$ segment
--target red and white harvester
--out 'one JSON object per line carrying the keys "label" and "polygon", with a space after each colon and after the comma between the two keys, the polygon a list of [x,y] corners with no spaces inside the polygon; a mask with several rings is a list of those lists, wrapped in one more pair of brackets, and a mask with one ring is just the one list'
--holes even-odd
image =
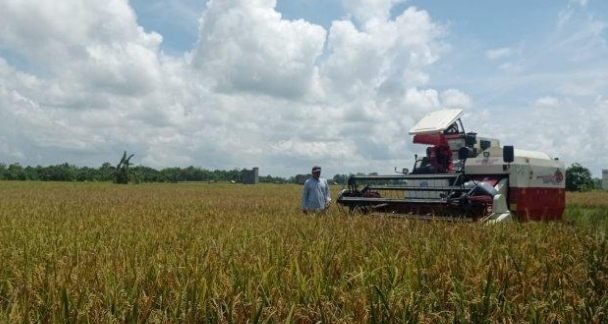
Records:
{"label": "red and white harvester", "polygon": [[515,218],[521,221],[534,220],[561,220],[565,206],[565,168],[562,162],[544,153],[520,150],[516,150],[511,146],[501,146],[499,140],[481,137],[474,133],[465,133],[461,119],[464,111],[453,109],[438,111],[428,114],[410,130],[414,143],[428,146],[424,157],[416,157],[413,171],[406,170],[392,175],[368,176],[350,176],[346,189],[341,191],[337,200],[340,205],[347,207],[352,211],[360,211],[366,213],[382,213],[397,216],[424,218],[445,218],[451,220],[478,221],[493,223],[504,222]]}

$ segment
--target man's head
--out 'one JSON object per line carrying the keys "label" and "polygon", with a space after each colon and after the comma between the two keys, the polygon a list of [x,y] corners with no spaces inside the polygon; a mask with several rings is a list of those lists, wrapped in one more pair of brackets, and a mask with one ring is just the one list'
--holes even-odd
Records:
{"label": "man's head", "polygon": [[319,179],[321,174],[321,167],[317,166],[314,166],[312,169],[312,175],[314,179]]}

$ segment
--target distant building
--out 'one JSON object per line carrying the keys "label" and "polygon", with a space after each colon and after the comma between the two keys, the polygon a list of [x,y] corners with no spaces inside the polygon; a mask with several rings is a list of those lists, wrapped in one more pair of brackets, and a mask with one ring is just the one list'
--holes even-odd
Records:
{"label": "distant building", "polygon": [[300,174],[295,177],[296,181],[297,184],[304,185],[307,179],[311,178],[312,176],[311,174],[303,175]]}
{"label": "distant building", "polygon": [[241,175],[243,184],[247,184],[256,185],[259,183],[259,169],[260,168],[256,167],[251,170],[244,170]]}
{"label": "distant building", "polygon": [[602,182],[602,186],[603,190],[608,190],[608,170],[603,170],[602,175],[603,175]]}

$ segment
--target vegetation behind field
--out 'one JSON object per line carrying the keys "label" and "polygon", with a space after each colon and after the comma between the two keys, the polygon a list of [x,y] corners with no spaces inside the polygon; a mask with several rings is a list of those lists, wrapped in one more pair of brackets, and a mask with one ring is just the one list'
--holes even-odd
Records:
{"label": "vegetation behind field", "polygon": [[379,323],[383,322],[428,323],[607,323],[608,315],[608,195],[604,193],[568,194],[568,208],[565,223],[531,223],[490,226],[350,216],[334,208],[325,216],[304,216],[298,210],[300,187],[288,185],[245,186],[222,184],[195,184],[118,186],[103,184],[0,182],[0,321],[8,323],[35,322],[73,323],[150,322],[216,322]]}
{"label": "vegetation behind field", "polygon": [[[19,181],[41,181],[64,182],[112,182],[116,180],[116,168],[107,161],[98,168],[90,167],[80,167],[66,163],[52,166],[28,166],[24,167],[19,164],[13,164],[7,165],[0,162],[0,180]],[[141,165],[131,167],[128,172],[130,180],[136,183],[151,183],[202,182],[231,182],[242,182],[242,170],[235,169],[231,170],[209,170],[192,166],[184,168],[174,167],[159,170]],[[282,183],[295,182],[295,180],[268,175],[258,177],[261,183]]]}
{"label": "vegetation behind field", "polygon": [[[165,168],[159,170],[142,165],[136,166],[129,165],[125,170],[118,169],[108,162],[103,163],[99,168],[91,167],[80,167],[66,163],[57,165],[45,166],[29,166],[23,167],[19,163],[7,164],[0,162],[0,180],[19,181],[83,182],[148,183],[206,182],[230,182],[243,183],[243,173],[246,169],[240,170],[236,169],[230,170],[210,170],[199,167],[191,166],[183,168],[177,167]],[[575,163],[566,169],[566,181],[565,186],[567,191],[576,192],[583,192],[595,190],[601,190],[601,180],[592,178],[590,170],[579,164]],[[268,175],[259,177],[259,183],[290,184],[298,183],[298,177],[311,175],[299,175],[286,178],[277,176]],[[346,184],[351,174],[335,174],[329,181],[336,184]],[[375,171],[366,175],[379,175]],[[359,172],[355,174],[359,176],[367,174]],[[127,152],[125,152],[123,159],[127,159]]]}

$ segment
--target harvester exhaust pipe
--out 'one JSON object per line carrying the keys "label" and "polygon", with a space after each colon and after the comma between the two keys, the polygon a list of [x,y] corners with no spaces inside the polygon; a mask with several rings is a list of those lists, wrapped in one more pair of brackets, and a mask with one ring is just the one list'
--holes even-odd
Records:
{"label": "harvester exhaust pipe", "polygon": [[513,146],[504,146],[503,149],[503,161],[506,165],[503,165],[503,170],[506,171],[510,169],[510,164],[514,162],[515,159],[514,148]]}
{"label": "harvester exhaust pipe", "polygon": [[512,146],[504,146],[503,149],[503,159],[505,163],[510,163],[514,162],[514,147]]}

